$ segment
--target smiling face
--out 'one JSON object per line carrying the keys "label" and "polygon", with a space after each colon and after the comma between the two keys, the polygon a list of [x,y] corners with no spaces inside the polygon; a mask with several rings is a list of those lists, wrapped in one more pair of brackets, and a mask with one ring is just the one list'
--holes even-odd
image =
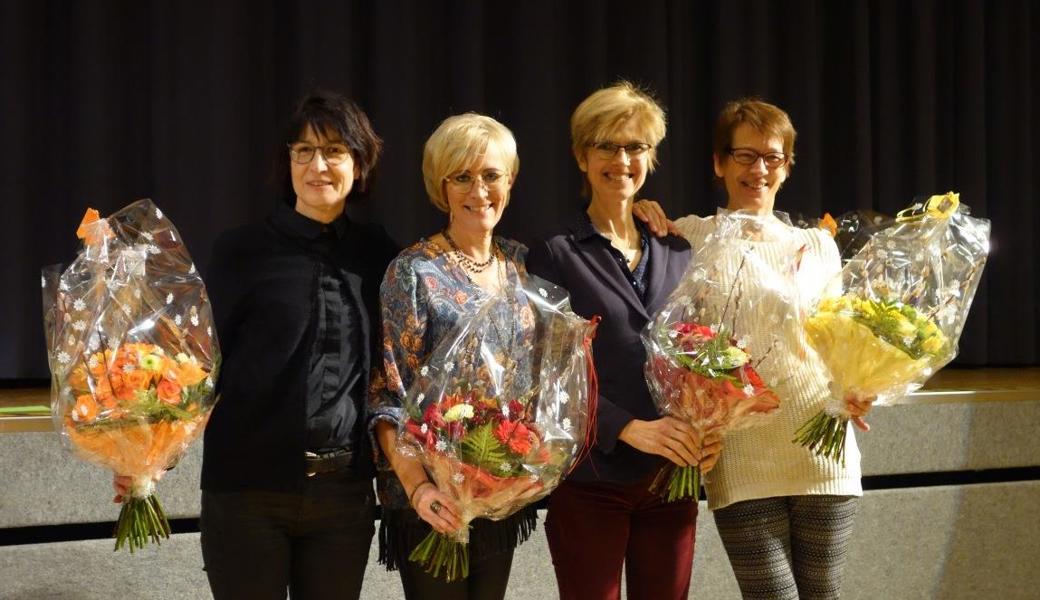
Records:
{"label": "smiling face", "polygon": [[459,231],[464,231],[475,234],[482,234],[491,232],[501,218],[509,199],[509,193],[513,182],[510,176],[510,164],[494,140],[489,140],[485,152],[477,157],[463,169],[450,174],[442,184],[451,217],[451,227]]}
{"label": "smiling face", "polygon": [[[763,159],[759,158],[749,165],[742,165],[727,154],[722,155],[714,154],[714,167],[716,175],[722,179],[728,196],[727,208],[734,210],[750,210],[762,214],[772,212],[776,194],[788,175],[788,164],[772,169],[767,167]],[[782,139],[767,137],[749,124],[743,123],[733,131],[730,148],[735,149],[750,149],[761,155],[771,153],[783,153],[784,149]]]}
{"label": "smiling face", "polygon": [[[651,151],[643,152],[635,156],[631,156],[621,148],[609,159],[602,156],[596,149],[588,147],[584,149],[577,157],[580,170],[584,172],[590,186],[592,203],[621,203],[632,199],[645,182],[651,158]],[[629,119],[606,140],[595,140],[599,142],[611,142],[619,146],[648,142],[635,119]]]}
{"label": "smiling face", "polygon": [[[331,165],[327,162],[324,151],[317,151],[308,163],[300,164],[290,159],[290,165],[293,189],[296,195],[295,209],[304,216],[325,223],[331,222],[343,212],[346,198],[359,174],[352,156],[348,149],[344,160],[340,164]],[[312,147],[326,147],[343,143],[335,133],[332,137],[316,134],[309,125],[302,132],[294,146],[305,144]]]}

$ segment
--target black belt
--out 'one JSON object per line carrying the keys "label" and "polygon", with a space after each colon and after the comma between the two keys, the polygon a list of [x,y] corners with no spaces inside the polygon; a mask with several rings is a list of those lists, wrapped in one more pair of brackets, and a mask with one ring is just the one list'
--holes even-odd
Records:
{"label": "black belt", "polygon": [[344,449],[333,449],[335,450],[314,452],[310,451],[305,452],[305,472],[307,477],[312,477],[316,475],[337,472],[349,469],[353,466],[354,454],[352,450]]}

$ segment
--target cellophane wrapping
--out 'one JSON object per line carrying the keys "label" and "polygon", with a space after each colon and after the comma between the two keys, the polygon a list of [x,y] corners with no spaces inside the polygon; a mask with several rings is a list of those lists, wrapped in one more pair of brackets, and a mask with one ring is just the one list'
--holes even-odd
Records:
{"label": "cellophane wrapping", "polygon": [[887,226],[875,231],[843,268],[841,275],[841,295],[822,299],[804,321],[809,340],[830,372],[831,397],[824,410],[798,430],[796,441],[834,460],[844,461],[844,447],[849,417],[846,397],[877,398],[875,404],[893,403],[905,398],[956,356],[959,339],[989,252],[990,221],[974,217],[952,192],[908,208]]}
{"label": "cellophane wrapping", "polygon": [[[788,376],[780,357],[806,353],[806,343],[799,324],[798,266],[804,252],[788,225],[771,215],[761,216],[741,211],[721,211],[716,217],[717,227],[705,242],[703,250],[695,254],[681,282],[641,335],[647,352],[646,379],[660,413],[680,419],[693,427],[701,437],[756,426],[780,409],[780,397],[775,390]],[[663,468],[651,487],[669,501],[699,497],[700,469],[694,466],[679,467],[671,463]]]}
{"label": "cellophane wrapping", "polygon": [[477,517],[501,520],[551,492],[587,446],[593,423],[596,392],[590,345],[596,325],[572,313],[565,290],[538,278],[529,275],[518,290],[491,297],[476,313],[460,322],[451,334],[437,345],[409,390],[405,403],[406,418],[399,429],[400,451],[419,457],[438,488],[456,500],[463,526],[451,537],[433,532],[412,554],[411,559],[422,563],[437,577],[442,569],[448,581],[468,575],[468,524]]}
{"label": "cellophane wrapping", "polygon": [[154,490],[154,482],[171,467],[201,433],[214,403],[214,384],[221,359],[209,301],[202,280],[176,228],[150,200],[139,200],[104,219],[83,223],[79,232],[85,243],[74,260],[63,271],[60,266],[44,268],[42,281],[46,338],[51,376],[52,417],[65,445],[80,458],[132,478],[129,494],[124,499],[116,530],[116,550],[128,542],[130,551],[169,535],[169,525]]}

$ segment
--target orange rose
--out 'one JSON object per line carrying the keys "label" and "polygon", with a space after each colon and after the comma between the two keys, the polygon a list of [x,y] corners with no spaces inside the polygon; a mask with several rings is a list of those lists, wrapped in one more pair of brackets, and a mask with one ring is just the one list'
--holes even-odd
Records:
{"label": "orange rose", "polygon": [[68,382],[69,386],[75,390],[84,390],[89,389],[86,372],[82,366],[81,366],[74,369],[70,375],[67,382]]}
{"label": "orange rose", "polygon": [[172,405],[180,404],[181,398],[181,386],[178,384],[168,379],[162,379],[159,383],[156,389],[158,398],[161,402]]}
{"label": "orange rose", "polygon": [[153,374],[147,370],[141,369],[137,369],[124,373],[123,377],[125,386],[137,390],[147,390],[151,383]]}
{"label": "orange rose", "polygon": [[171,370],[175,374],[174,379],[183,386],[192,386],[197,384],[206,378],[207,374],[198,364],[192,361],[187,361],[174,366]]}
{"label": "orange rose", "polygon": [[90,423],[96,419],[98,411],[98,407],[94,397],[90,394],[84,394],[77,397],[75,405],[72,412],[73,421]]}

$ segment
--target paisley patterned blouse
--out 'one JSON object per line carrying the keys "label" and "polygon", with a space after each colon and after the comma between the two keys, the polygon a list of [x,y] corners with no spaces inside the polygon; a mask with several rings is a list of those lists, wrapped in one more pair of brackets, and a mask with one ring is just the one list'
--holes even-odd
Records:
{"label": "paisley patterned blouse", "polygon": [[[464,317],[475,314],[491,295],[472,281],[464,270],[439,245],[425,238],[404,251],[390,264],[381,287],[384,373],[374,376],[370,397],[369,430],[377,462],[377,488],[384,515],[380,528],[381,560],[392,568],[402,552],[407,556],[413,537],[418,542],[428,529],[409,506],[407,495],[375,438],[375,425],[383,420],[398,426],[404,416],[403,403],[409,388],[423,377],[423,367],[427,358]],[[527,248],[516,242],[497,237],[492,241],[505,258],[505,287],[517,302],[500,303],[484,336],[496,350],[496,361],[511,368],[515,377],[529,378],[531,369],[530,348],[535,335],[534,316],[520,284],[527,275],[524,265]],[[506,549],[525,539],[534,525],[534,507],[529,507],[500,522],[480,524],[478,519],[471,534],[471,549],[478,553],[481,546],[481,529],[495,528],[494,539],[513,539]],[[413,529],[412,533],[388,530]]]}

